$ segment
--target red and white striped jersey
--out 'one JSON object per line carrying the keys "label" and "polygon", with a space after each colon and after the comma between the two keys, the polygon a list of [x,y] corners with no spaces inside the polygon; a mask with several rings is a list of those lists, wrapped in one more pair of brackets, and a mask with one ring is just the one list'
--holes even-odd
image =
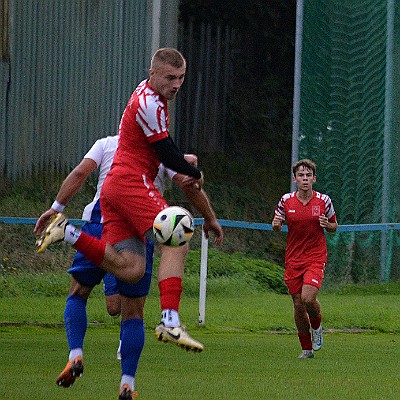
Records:
{"label": "red and white striped jersey", "polygon": [[118,171],[118,175],[127,177],[132,176],[145,176],[153,182],[157,174],[160,161],[150,143],[152,143],[165,138],[169,136],[168,130],[169,122],[167,100],[163,98],[152,89],[148,84],[147,80],[143,80],[137,87],[129,100],[120,122],[119,131],[120,138],[118,146],[111,171],[111,175]]}
{"label": "red and white striped jersey", "polygon": [[336,222],[336,216],[332,202],[328,195],[313,191],[313,198],[305,205],[296,197],[296,191],[282,196],[275,210],[275,214],[284,217],[288,227],[288,231],[285,260],[286,267],[295,267],[308,262],[318,262],[325,263],[327,260],[327,251],[326,240],[324,230],[319,223],[319,216],[325,214],[328,218],[329,222]]}

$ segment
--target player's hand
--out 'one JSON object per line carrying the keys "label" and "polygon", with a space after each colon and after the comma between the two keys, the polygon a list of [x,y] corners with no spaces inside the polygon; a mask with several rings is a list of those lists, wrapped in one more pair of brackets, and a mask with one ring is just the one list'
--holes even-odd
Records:
{"label": "player's hand", "polygon": [[198,180],[192,177],[186,175],[178,174],[174,176],[174,181],[181,187],[187,188],[192,187],[200,191],[204,183],[203,173],[201,171],[201,178],[199,179]]}
{"label": "player's hand", "polygon": [[329,222],[329,221],[328,217],[324,214],[319,216],[319,222],[321,227],[325,229],[326,229],[327,232],[332,233],[336,232],[337,228],[338,228],[338,224],[335,220],[335,222]]}
{"label": "player's hand", "polygon": [[275,213],[275,215],[272,222],[272,227],[274,231],[280,231],[284,222],[284,217],[280,215],[276,215]]}
{"label": "player's hand", "polygon": [[221,226],[218,222],[217,219],[212,219],[210,220],[204,220],[203,226],[202,227],[204,232],[207,239],[209,238],[209,232],[211,231],[213,232],[215,236],[214,243],[220,246],[223,242],[224,236],[223,230]]}
{"label": "player's hand", "polygon": [[197,190],[197,181],[195,178],[185,175],[180,174],[176,174],[173,179],[174,181],[179,187],[184,188],[196,188]]}
{"label": "player's hand", "polygon": [[328,220],[328,217],[324,214],[323,214],[319,216],[319,222],[321,227],[325,228],[329,228],[330,224]]}
{"label": "player's hand", "polygon": [[197,168],[198,166],[198,157],[196,155],[192,154],[185,154],[184,157],[186,161],[192,165]]}
{"label": "player's hand", "polygon": [[58,212],[51,208],[45,212],[40,216],[35,225],[34,229],[34,233],[40,235],[44,230],[47,226],[51,217],[57,213]]}

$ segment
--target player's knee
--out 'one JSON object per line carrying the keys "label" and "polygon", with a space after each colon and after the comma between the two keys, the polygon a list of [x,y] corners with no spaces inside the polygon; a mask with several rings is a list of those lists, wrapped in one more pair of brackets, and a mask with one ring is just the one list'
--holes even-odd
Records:
{"label": "player's knee", "polygon": [[302,298],[302,302],[304,306],[305,306],[307,310],[315,308],[316,302],[315,296],[303,296]]}
{"label": "player's knee", "polygon": [[189,243],[187,243],[181,246],[179,246],[180,251],[181,249],[182,254],[184,254],[186,256],[188,254],[189,250]]}
{"label": "player's knee", "polygon": [[145,274],[145,257],[138,258],[133,255],[133,257],[124,257],[123,262],[119,263],[118,268],[118,274],[116,271],[115,275],[122,280],[128,283],[133,284],[137,283]]}
{"label": "player's knee", "polygon": [[120,296],[117,294],[113,295],[106,296],[106,306],[108,314],[113,317],[117,317],[120,315],[121,309],[121,305]]}
{"label": "player's knee", "polygon": [[126,279],[122,279],[128,283],[133,284],[139,283],[137,282],[144,277],[145,269],[143,268],[129,268],[129,269],[126,274]]}
{"label": "player's knee", "polygon": [[110,316],[116,318],[120,316],[120,311],[118,308],[118,310],[114,308],[108,308],[107,306],[107,311]]}
{"label": "player's knee", "polygon": [[74,279],[72,283],[69,291],[69,295],[73,295],[82,297],[83,299],[87,300],[93,288],[81,284],[77,281]]}

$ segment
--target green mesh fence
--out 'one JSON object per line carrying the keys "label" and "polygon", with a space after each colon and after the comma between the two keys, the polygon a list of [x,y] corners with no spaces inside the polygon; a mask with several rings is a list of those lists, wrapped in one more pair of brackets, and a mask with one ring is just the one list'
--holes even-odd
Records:
{"label": "green mesh fence", "polygon": [[[340,224],[367,224],[399,221],[400,189],[399,169],[400,163],[399,96],[400,88],[399,69],[400,51],[400,2],[393,0],[320,0],[316,1],[304,1],[300,102],[299,141],[299,158],[312,158],[317,164],[317,178],[316,189],[329,194],[333,200]],[[328,237],[330,255],[328,279],[340,281],[370,281],[399,279],[400,235],[398,231],[372,232],[344,232]]]}

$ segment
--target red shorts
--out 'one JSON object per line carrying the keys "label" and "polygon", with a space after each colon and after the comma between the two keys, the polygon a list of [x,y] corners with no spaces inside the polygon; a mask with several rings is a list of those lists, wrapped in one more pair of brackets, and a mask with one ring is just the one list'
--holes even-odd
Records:
{"label": "red shorts", "polygon": [[300,294],[304,285],[310,285],[316,287],[320,290],[324,276],[325,267],[326,263],[306,263],[295,268],[286,266],[284,274],[284,280],[290,294],[292,295],[296,294]]}
{"label": "red shorts", "polygon": [[112,178],[107,177],[102,188],[100,199],[103,221],[103,227],[102,239],[113,245],[124,240],[131,238],[138,237],[144,241],[144,236],[145,232],[152,228],[154,219],[159,212],[168,206],[166,201],[155,187],[153,182],[147,180],[146,177],[140,177],[136,179],[112,176]]}

